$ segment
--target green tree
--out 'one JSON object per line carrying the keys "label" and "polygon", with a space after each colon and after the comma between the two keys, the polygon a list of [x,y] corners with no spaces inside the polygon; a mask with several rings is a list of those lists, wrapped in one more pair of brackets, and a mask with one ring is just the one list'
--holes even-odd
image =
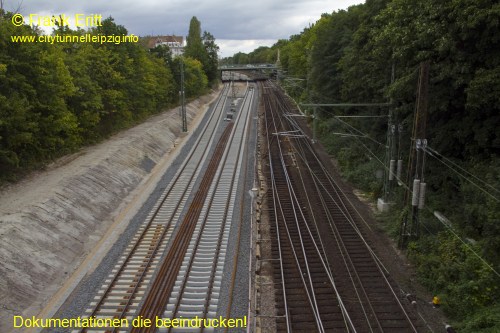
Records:
{"label": "green tree", "polygon": [[217,71],[218,61],[218,54],[219,48],[215,42],[215,37],[210,33],[204,30],[203,37],[201,33],[201,23],[194,15],[190,21],[189,32],[187,38],[187,44],[184,50],[184,56],[187,57],[198,60],[202,64],[202,68],[210,83],[212,83],[216,81],[218,75]]}
{"label": "green tree", "polygon": [[208,85],[208,79],[203,69],[202,63],[199,60],[187,57],[183,59],[184,63],[185,79],[185,91],[187,97],[192,97],[197,96],[204,92]]}
{"label": "green tree", "polygon": [[80,44],[73,52],[71,56],[67,58],[66,63],[73,79],[73,83],[75,87],[75,93],[67,99],[68,106],[76,116],[85,142],[96,142],[100,137],[98,130],[98,126],[101,120],[102,115],[105,114],[105,107],[102,98],[102,88],[94,75],[93,67],[95,64],[94,60],[98,61],[100,59],[94,59],[93,53],[95,52],[94,47],[89,44]]}
{"label": "green tree", "polygon": [[262,63],[271,63],[276,61],[276,56],[277,52],[274,49],[264,46],[260,47],[259,47],[250,53],[248,55],[249,59],[249,63],[257,64]]}
{"label": "green tree", "polygon": [[184,56],[199,60],[202,64],[206,62],[207,56],[206,50],[203,44],[201,32],[201,24],[199,20],[194,16],[193,16],[190,22],[188,35],[186,39],[186,46],[184,50]]}
{"label": "green tree", "polygon": [[[12,43],[11,35],[27,35],[38,36],[41,32],[26,25],[19,27],[13,26],[10,21],[12,14],[0,11],[0,180],[4,180],[17,172],[37,166],[49,160],[76,149],[85,143],[93,143],[121,129],[131,125],[173,103],[177,100],[177,88],[169,64],[170,58],[165,50],[150,53],[141,46],[133,43],[111,44],[60,43],[51,45],[46,43]],[[72,30],[68,27],[56,27],[53,33],[80,35],[84,33],[123,35],[128,31],[110,17],[103,21],[103,26],[86,31]],[[189,67],[200,82],[191,86],[199,93],[203,90],[200,86],[206,87],[206,78],[198,72],[199,64]]]}
{"label": "green tree", "polygon": [[233,63],[236,64],[248,64],[249,62],[249,57],[247,54],[240,52],[239,52],[233,56]]}
{"label": "green tree", "polygon": [[[463,321],[460,327],[475,332],[497,332],[500,327],[500,316],[498,312],[498,275],[484,264],[470,249],[483,258],[498,272],[500,268],[500,241],[498,192],[494,190],[500,188],[498,148],[500,144],[498,133],[500,126],[500,46],[499,42],[500,2],[492,0],[454,0],[444,1],[422,0],[369,0],[364,4],[322,16],[320,20],[300,33],[276,44],[271,49],[280,48],[283,68],[288,76],[307,79],[307,84],[295,87],[291,95],[298,99],[316,102],[377,102],[391,100],[391,120],[404,125],[401,153],[406,160],[409,145],[414,113],[419,63],[430,60],[431,65],[428,96],[427,137],[430,146],[440,152],[440,156],[427,156],[426,166],[427,200],[429,211],[440,210],[453,222],[454,234],[444,233],[445,227],[424,209],[420,217],[424,236],[410,246],[409,254],[419,269],[418,278],[434,292],[442,293],[449,314],[458,321]],[[371,153],[383,160],[385,149],[371,140],[337,137],[330,132],[349,132],[346,122],[368,137],[384,143],[387,130],[387,120],[346,119],[343,123],[320,110],[320,130],[323,141],[334,156],[346,177],[365,190],[377,193],[382,184],[373,179],[373,171],[381,167]],[[335,110],[336,114],[387,115],[387,109],[349,109]],[[232,62],[259,60],[265,49],[261,47],[248,55],[238,54],[227,60]],[[472,183],[455,173],[459,166],[462,173],[468,172],[486,180],[488,185]],[[397,206],[394,219],[400,223],[399,214],[407,207]],[[494,195],[487,195],[477,187],[485,187]],[[400,192],[397,188],[396,202],[401,203]],[[466,247],[459,238],[468,239]],[[456,165],[453,172],[450,163]],[[394,82],[391,76],[394,67]]]}
{"label": "green tree", "polygon": [[210,32],[204,31],[202,39],[206,54],[206,61],[203,66],[209,82],[215,82],[218,76],[218,56],[219,46],[215,42],[215,38]]}

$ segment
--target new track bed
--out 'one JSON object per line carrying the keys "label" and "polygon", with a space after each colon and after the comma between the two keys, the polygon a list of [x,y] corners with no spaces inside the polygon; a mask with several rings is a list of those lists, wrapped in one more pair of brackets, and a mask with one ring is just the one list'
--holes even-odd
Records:
{"label": "new track bed", "polygon": [[[138,317],[155,319],[155,317],[166,318],[214,318],[217,311],[228,240],[237,191],[242,189],[237,185],[244,157],[250,117],[253,107],[254,90],[248,88],[233,121],[225,122],[226,101],[231,89],[229,83],[224,88],[214,107],[211,115],[192,150],[136,234],[133,240],[86,312],[86,316],[102,319],[108,318],[133,320]],[[77,332],[156,332],[156,327],[120,328],[84,328]],[[219,126],[225,128],[218,139],[216,133]],[[179,330],[159,328],[160,332],[175,332]],[[197,178],[202,179],[195,188]],[[203,330],[209,332],[212,328]]]}

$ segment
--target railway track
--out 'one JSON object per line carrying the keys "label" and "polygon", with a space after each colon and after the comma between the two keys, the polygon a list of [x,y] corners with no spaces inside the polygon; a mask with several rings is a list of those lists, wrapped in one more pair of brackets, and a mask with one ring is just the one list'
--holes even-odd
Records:
{"label": "railway track", "polygon": [[[170,296],[166,310],[161,314],[165,318],[198,318],[203,319],[216,317],[221,290],[222,274],[226,258],[229,235],[237,191],[236,184],[241,172],[249,121],[253,103],[254,90],[250,90],[243,100],[242,106],[236,118],[234,127],[227,127],[232,129],[220,164],[211,184],[210,195],[203,197],[204,209],[198,223],[197,231],[191,241],[192,250],[188,251],[184,257],[182,267],[173,286],[173,292]],[[174,328],[169,332],[176,332]]]}
{"label": "railway track", "polygon": [[[189,313],[207,317],[215,316],[228,236],[231,224],[226,222],[231,219],[237,188],[234,181],[238,176],[241,168],[242,147],[245,143],[249,117],[253,100],[253,90],[248,91],[235,121],[228,123],[211,159],[209,153],[216,136],[216,130],[224,118],[229,85],[225,85],[224,89],[216,102],[211,115],[184,163],[163,193],[136,234],[133,240],[86,312],[88,317],[125,319],[131,320],[141,314],[150,317],[158,316],[168,318],[175,316],[187,317]],[[77,332],[121,332],[127,329],[110,328],[100,329],[83,329]],[[193,188],[197,177],[203,177],[198,189]],[[203,275],[205,281],[210,276],[209,283],[202,286],[200,282]],[[208,167],[204,171],[203,166],[209,158]],[[162,295],[161,301],[154,295]]]}
{"label": "railway track", "polygon": [[363,225],[357,216],[355,210],[342,190],[325,169],[309,141],[292,115],[292,107],[281,92],[269,83],[265,83],[264,90],[265,129],[267,140],[267,161],[269,165],[267,180],[269,188],[268,200],[272,247],[273,265],[276,295],[275,296],[277,311],[276,326],[278,332],[418,332],[423,327],[400,299],[402,298],[384,267],[371,248]]}

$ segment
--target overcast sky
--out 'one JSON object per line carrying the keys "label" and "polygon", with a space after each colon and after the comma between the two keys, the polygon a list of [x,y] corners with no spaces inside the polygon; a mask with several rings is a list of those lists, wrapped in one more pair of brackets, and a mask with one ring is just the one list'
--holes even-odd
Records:
{"label": "overcast sky", "polygon": [[219,56],[229,56],[239,51],[247,53],[260,46],[270,46],[280,39],[287,38],[291,35],[300,33],[308,25],[317,21],[323,13],[330,13],[335,10],[345,9],[352,5],[365,2],[362,0],[333,0],[329,1],[313,0],[247,0],[243,1],[231,0],[125,0],[5,0],[5,6],[7,10],[13,10],[21,3],[21,14],[57,15],[62,14],[73,16],[78,12],[86,15],[95,14],[102,14],[103,18],[112,16],[118,24],[125,26],[129,32],[140,36],[149,35],[164,35],[173,34],[186,36],[189,28],[189,20],[195,15],[201,23],[201,28],[213,34],[221,50]]}

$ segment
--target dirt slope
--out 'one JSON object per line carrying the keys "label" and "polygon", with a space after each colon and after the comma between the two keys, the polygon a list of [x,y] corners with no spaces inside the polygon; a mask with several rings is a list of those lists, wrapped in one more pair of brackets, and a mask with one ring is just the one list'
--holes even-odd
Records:
{"label": "dirt slope", "polygon": [[[123,219],[123,210],[140,195],[146,195],[139,190],[154,173],[159,173],[159,165],[167,165],[187,136],[180,132],[181,125],[178,108],[153,117],[144,123],[114,136],[105,142],[60,159],[43,171],[34,173],[19,183],[3,188],[0,193],[0,296],[0,332],[7,332],[13,328],[12,315],[37,315],[41,310],[97,245],[102,236],[119,219]],[[187,115],[191,133],[210,103],[217,95],[218,90],[187,105]]]}

